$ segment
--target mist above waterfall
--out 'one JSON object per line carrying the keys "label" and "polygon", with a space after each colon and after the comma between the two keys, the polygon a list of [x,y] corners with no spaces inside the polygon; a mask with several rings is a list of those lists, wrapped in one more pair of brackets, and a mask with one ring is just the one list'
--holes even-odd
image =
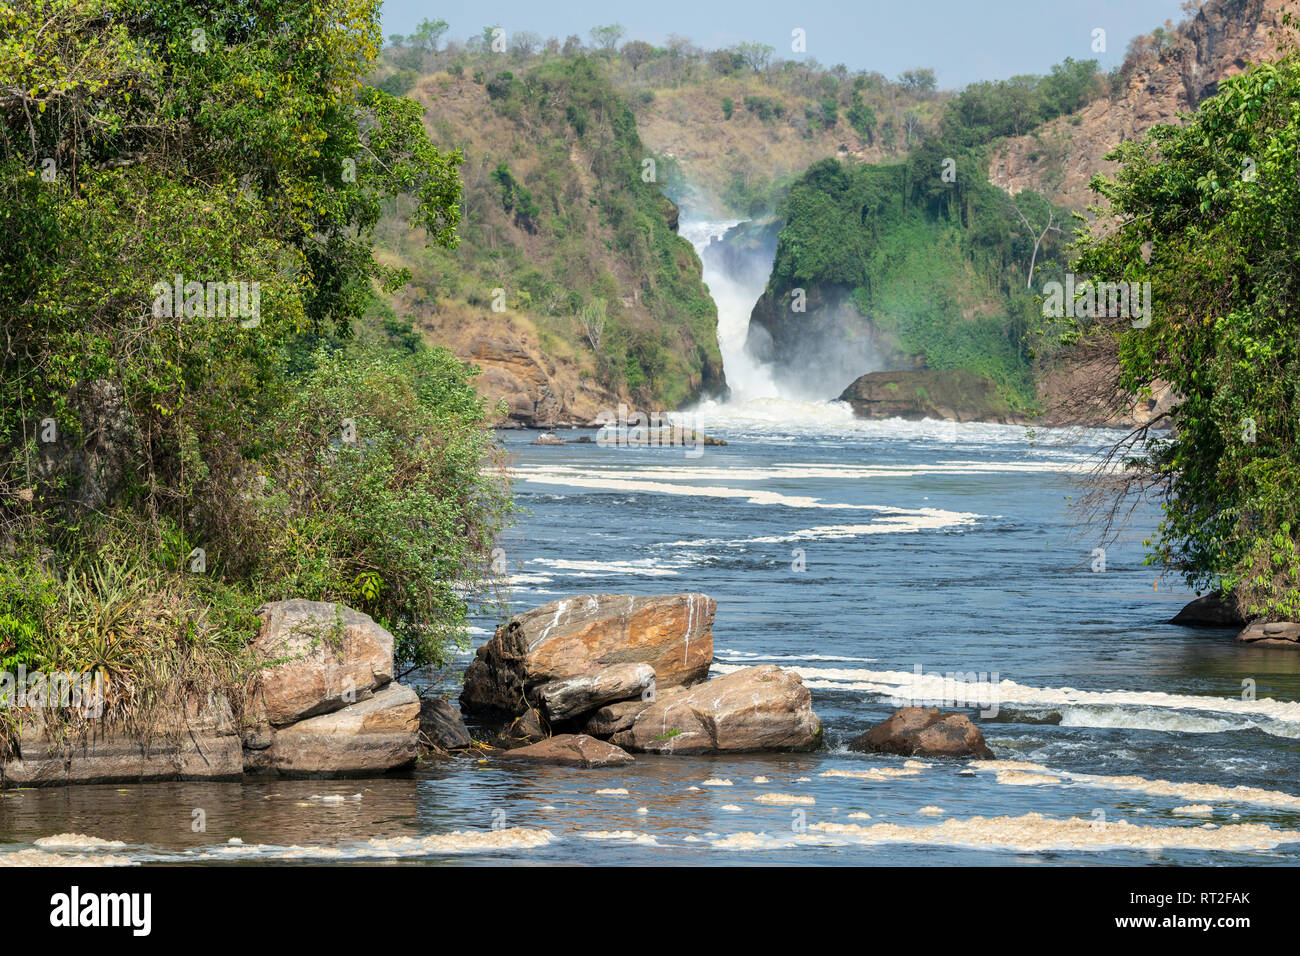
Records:
{"label": "mist above waterfall", "polygon": [[[768,241],[722,241],[731,230],[747,220],[725,219],[683,219],[678,232],[692,243],[702,261],[704,280],[718,309],[718,340],[730,396],[724,404],[705,403],[715,410],[723,406],[730,414],[744,409],[746,416],[786,420],[793,418],[840,416],[846,409],[829,405],[856,377],[879,366],[874,354],[861,343],[845,343],[837,335],[836,340],[800,343],[793,354],[781,355],[782,362],[771,361],[771,348],[761,347],[767,331],[758,326],[751,332],[750,319],[755,306],[765,290],[775,255],[775,236]],[[758,349],[751,346],[752,339],[760,342]]]}

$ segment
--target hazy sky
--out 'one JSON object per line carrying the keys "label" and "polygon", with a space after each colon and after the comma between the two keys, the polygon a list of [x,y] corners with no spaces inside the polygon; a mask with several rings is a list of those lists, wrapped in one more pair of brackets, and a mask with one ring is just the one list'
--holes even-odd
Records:
{"label": "hazy sky", "polygon": [[[627,38],[661,44],[670,33],[683,34],[705,48],[723,47],[747,40],[773,45],[779,58],[792,59],[790,32],[797,27],[807,32],[807,55],[828,66],[842,62],[852,69],[876,70],[890,77],[914,66],[934,67],[943,88],[959,87],[974,80],[1003,78],[1022,73],[1043,73],[1066,57],[1099,59],[1104,69],[1120,63],[1130,38],[1163,24],[1166,19],[1182,20],[1182,0],[862,0],[833,3],[822,0],[643,0],[634,3],[605,0],[384,0],[384,34],[409,33],[422,18],[444,19],[451,25],[450,36],[461,41],[487,25],[500,24],[506,31],[531,30],[544,37],[577,34],[587,43],[591,26],[619,23],[628,30]],[[1105,29],[1106,53],[1093,52],[1093,30]]]}

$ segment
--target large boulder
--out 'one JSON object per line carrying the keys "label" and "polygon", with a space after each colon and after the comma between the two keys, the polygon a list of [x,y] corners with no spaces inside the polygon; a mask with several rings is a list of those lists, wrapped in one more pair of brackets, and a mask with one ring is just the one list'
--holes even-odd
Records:
{"label": "large boulder", "polygon": [[513,617],[480,647],[466,672],[460,703],[467,714],[482,719],[508,719],[524,712],[538,686],[587,674],[616,664],[643,663],[653,668],[657,688],[690,684],[705,679],[713,657],[712,626],[717,603],[706,595],[689,593],[646,596],[595,594],[565,598]]}
{"label": "large boulder", "polygon": [[392,680],[394,644],[392,635],[365,614],[339,604],[298,600],[268,603],[258,610],[262,617],[262,629],[251,647],[267,664],[259,674],[259,686],[251,709],[254,716],[275,728],[362,701]]}
{"label": "large boulder", "polygon": [[974,372],[963,370],[924,369],[869,372],[853,381],[839,397],[839,401],[847,403],[857,418],[874,419],[900,418],[907,419],[936,419],[1014,423],[1019,418],[999,393],[993,381]]}
{"label": "large boulder", "polygon": [[987,746],[981,732],[965,714],[943,714],[936,708],[904,707],[848,744],[848,750],[863,752],[878,752],[909,756],[958,757],[978,759],[993,759],[994,755]]}
{"label": "large boulder", "polygon": [[798,675],[767,664],[738,670],[654,702],[638,714],[630,728],[614,734],[610,742],[630,750],[666,754],[775,750],[796,751],[813,750],[821,744],[822,726],[811,708],[811,697]]}
{"label": "large boulder", "polygon": [[502,757],[556,765],[579,766],[587,768],[629,763],[634,760],[627,752],[612,744],[586,735],[563,734],[555,736],[529,746],[508,751]]}
{"label": "large boulder", "polygon": [[1247,619],[1241,611],[1235,599],[1230,596],[1226,599],[1216,591],[1197,598],[1187,604],[1169,623],[1176,625],[1205,628],[1218,628],[1241,627],[1247,623]]}
{"label": "large boulder", "polygon": [[444,752],[468,748],[473,744],[458,707],[451,702],[443,699],[425,698],[421,700],[419,720],[422,741],[425,745]]}
{"label": "large boulder", "polygon": [[1254,622],[1241,631],[1236,638],[1237,642],[1255,646],[1278,647],[1300,649],[1300,623],[1290,622]]}
{"label": "large boulder", "polygon": [[596,709],[606,703],[638,698],[655,684],[655,672],[650,665],[643,663],[626,663],[600,669],[590,673],[547,683],[537,688],[534,693],[535,698],[544,706],[551,721],[556,722],[567,720]]}
{"label": "large boulder", "polygon": [[392,683],[366,699],[327,714],[309,718],[275,731],[268,747],[245,751],[245,770],[254,773],[272,772],[292,776],[362,775],[378,773],[407,766],[416,760],[420,720],[420,701],[414,691],[400,684]]}

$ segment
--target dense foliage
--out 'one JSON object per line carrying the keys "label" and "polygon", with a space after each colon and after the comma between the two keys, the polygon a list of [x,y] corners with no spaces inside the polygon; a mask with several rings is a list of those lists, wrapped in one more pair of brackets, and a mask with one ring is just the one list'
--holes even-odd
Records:
{"label": "dense foliage", "polygon": [[437,659],[483,590],[494,534],[507,507],[504,489],[484,463],[493,450],[467,368],[443,351],[361,346],[352,340],[358,319],[372,311],[377,289],[397,287],[405,275],[375,262],[369,236],[387,201],[399,194],[431,243],[453,246],[459,218],[458,155],[437,150],[422,127],[420,106],[362,84],[379,49],[377,3],[372,0],[195,4],[162,0],[16,0],[0,7],[0,663],[112,674],[125,700],[238,678],[255,608],[264,599],[303,597],[347,601],[398,632],[401,652],[413,664]]}
{"label": "dense foliage", "polygon": [[[928,140],[902,165],[849,165],[830,159],[814,164],[792,188],[780,211],[784,221],[769,287],[783,295],[796,287],[839,286],[849,290],[861,316],[905,352],[920,356],[928,368],[971,370],[994,380],[1007,399],[1023,408],[1033,400],[1026,336],[1036,310],[1028,275],[1036,244],[1051,212],[1059,223],[1066,215],[1028,191],[1013,199],[986,181],[983,162],[971,151]],[[1033,287],[1055,276],[1061,267],[1053,259],[1060,249],[1060,232],[1047,232],[1034,262]]]}
{"label": "dense foliage", "polygon": [[[689,242],[672,230],[677,211],[663,193],[672,165],[643,146],[632,111],[595,58],[581,54],[549,60],[520,75],[499,66],[481,75],[482,82],[442,75],[431,86],[473,103],[473,123],[434,120],[436,133],[457,145],[466,155],[465,219],[456,249],[415,248],[408,230],[381,230],[380,246],[409,266],[420,304],[432,313],[451,303],[491,308],[492,289],[502,289],[510,316],[523,315],[537,330],[547,358],[572,357],[608,391],[649,407],[673,408],[697,396],[721,365],[716,336],[716,310],[701,279],[701,266]],[[591,315],[598,314],[603,334],[588,336]]]}
{"label": "dense foliage", "polygon": [[1120,217],[1118,229],[1099,238],[1082,236],[1078,269],[1110,280],[1151,281],[1155,307],[1149,328],[1105,322],[1076,331],[1085,343],[1100,349],[1117,342],[1122,387],[1135,393],[1166,381],[1182,399],[1172,413],[1172,433],[1140,433],[1129,461],[1129,492],[1156,491],[1164,500],[1164,517],[1148,561],[1184,575],[1190,585],[1234,590],[1251,616],[1295,619],[1300,612],[1300,563],[1295,542],[1300,523],[1300,348],[1296,336],[1300,279],[1300,62],[1294,54],[1273,65],[1262,65],[1225,81],[1185,127],[1157,126],[1141,140],[1123,144],[1113,157],[1122,164],[1116,178],[1093,183]]}

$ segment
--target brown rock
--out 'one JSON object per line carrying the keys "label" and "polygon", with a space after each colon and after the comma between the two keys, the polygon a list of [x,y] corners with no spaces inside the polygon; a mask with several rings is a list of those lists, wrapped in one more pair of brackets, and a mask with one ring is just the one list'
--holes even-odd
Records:
{"label": "brown rock", "polygon": [[633,757],[619,747],[584,734],[565,734],[556,736],[532,745],[510,751],[504,755],[511,759],[519,759],[550,764],[578,766],[590,768],[633,762]]}
{"label": "brown rock", "polygon": [[420,701],[414,691],[400,684],[391,683],[371,697],[333,712],[310,718],[276,730],[269,746],[262,750],[245,750],[245,769],[249,772],[275,772],[287,775],[334,775],[379,773],[408,765],[416,759],[420,711]]}
{"label": "brown rock", "polygon": [[90,783],[133,783],[169,780],[236,780],[243,772],[242,754],[228,701],[219,697],[204,702],[191,700],[183,707],[156,715],[151,733],[141,735],[104,719],[91,720],[84,733],[69,738],[59,731],[47,732],[42,713],[38,708],[24,713],[19,740],[20,758],[0,762],[0,779],[8,786],[39,786]]}
{"label": "brown rock", "polygon": [[657,702],[668,702],[689,692],[689,688],[678,686],[654,690],[654,696],[644,699],[627,700],[605,705],[590,714],[583,728],[583,732],[600,737],[608,737],[617,732],[629,729],[641,713]]}
{"label": "brown rock", "polygon": [[275,728],[359,702],[393,679],[393,636],[366,615],[339,604],[296,600],[269,603],[260,609],[264,624],[252,648],[271,664],[260,673],[258,702],[265,720]]}
{"label": "brown rock", "polygon": [[466,672],[460,703],[467,714],[484,718],[509,718],[524,712],[531,691],[544,684],[585,674],[620,663],[646,663],[653,669],[659,689],[704,680],[713,657],[712,625],[717,603],[704,594],[674,594],[645,596],[593,594],[566,598],[515,616],[481,647]]}
{"label": "brown rock", "polygon": [[590,711],[606,703],[638,698],[655,683],[655,671],[650,665],[642,663],[626,663],[600,669],[587,674],[548,683],[540,686],[534,692],[534,698],[540,702],[553,722],[568,720]]}
{"label": "brown rock", "polygon": [[683,693],[660,699],[637,715],[631,728],[615,734],[610,741],[630,750],[659,753],[693,753],[774,750],[811,750],[820,745],[822,733],[821,723],[812,710],[810,695],[799,676],[771,665],[744,668],[693,687]]}
{"label": "brown rock", "polygon": [[1236,637],[1236,642],[1258,646],[1300,648],[1300,623],[1288,622],[1255,622],[1243,629]]}
{"label": "brown rock", "polygon": [[978,759],[992,759],[994,755],[987,746],[980,730],[963,714],[943,714],[935,708],[904,707],[848,744],[848,749],[860,752],[882,752],[905,756],[964,757]]}

